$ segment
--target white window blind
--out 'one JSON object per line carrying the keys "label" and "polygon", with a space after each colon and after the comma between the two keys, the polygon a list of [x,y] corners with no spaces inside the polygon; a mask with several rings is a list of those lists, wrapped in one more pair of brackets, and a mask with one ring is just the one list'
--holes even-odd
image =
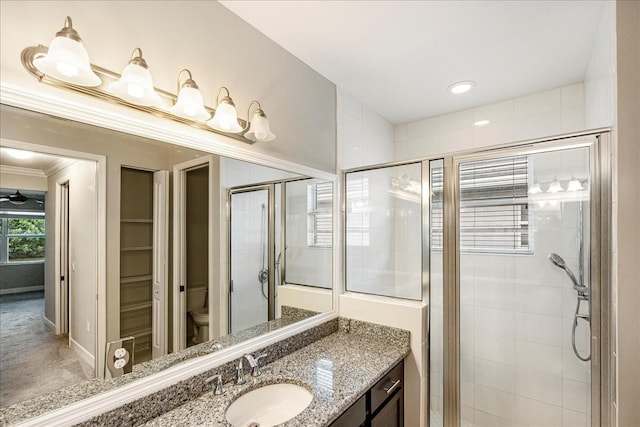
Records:
{"label": "white window blind", "polygon": [[370,242],[369,227],[370,227],[369,206],[369,178],[359,173],[354,173],[346,175],[346,207],[347,211],[346,220],[346,242],[347,246],[369,246]]}
{"label": "white window blind", "polygon": [[[459,170],[460,188],[460,242],[461,250],[473,250],[509,253],[530,251],[528,187],[529,159],[525,156],[505,158],[462,163]],[[432,188],[433,192],[431,217],[432,229],[431,234],[433,248],[442,247],[442,206],[443,172],[441,167],[432,170]]]}
{"label": "white window blind", "polygon": [[332,243],[332,182],[323,182],[319,183],[308,184],[307,189],[307,200],[308,224],[307,242],[308,246],[325,247],[331,247]]}

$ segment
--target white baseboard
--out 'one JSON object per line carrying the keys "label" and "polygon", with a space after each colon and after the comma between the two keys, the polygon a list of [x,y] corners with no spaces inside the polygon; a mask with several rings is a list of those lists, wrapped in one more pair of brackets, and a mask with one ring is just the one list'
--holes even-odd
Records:
{"label": "white baseboard", "polygon": [[55,332],[56,328],[54,323],[44,316],[42,318],[45,325],[45,326],[55,334]]}
{"label": "white baseboard", "polygon": [[89,364],[91,368],[95,368],[95,357],[88,351],[77,342],[71,338],[69,340],[70,348],[74,351],[88,364]]}
{"label": "white baseboard", "polygon": [[4,295],[20,293],[29,292],[43,291],[45,286],[41,285],[39,286],[20,287],[16,288],[0,289],[0,295]]}

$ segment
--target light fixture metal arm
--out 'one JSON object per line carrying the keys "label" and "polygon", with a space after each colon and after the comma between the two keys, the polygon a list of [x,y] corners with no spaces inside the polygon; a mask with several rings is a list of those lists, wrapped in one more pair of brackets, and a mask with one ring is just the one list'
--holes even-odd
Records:
{"label": "light fixture metal arm", "polygon": [[253,100],[249,105],[247,108],[247,118],[246,123],[243,129],[243,132],[245,132],[249,129],[250,123],[250,110],[253,105],[257,105],[257,109],[262,112],[262,108],[260,102],[256,100]]}

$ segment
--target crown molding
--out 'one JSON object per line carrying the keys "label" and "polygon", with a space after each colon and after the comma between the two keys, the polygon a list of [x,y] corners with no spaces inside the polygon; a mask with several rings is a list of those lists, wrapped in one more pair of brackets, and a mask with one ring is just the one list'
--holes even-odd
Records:
{"label": "crown molding", "polygon": [[67,167],[76,162],[77,161],[73,159],[61,158],[56,160],[46,167],[43,172],[47,177],[52,175],[62,170]]}
{"label": "crown molding", "polygon": [[42,170],[30,168],[21,167],[5,165],[0,165],[0,173],[4,173],[24,176],[28,176],[41,178],[45,178],[48,176]]}

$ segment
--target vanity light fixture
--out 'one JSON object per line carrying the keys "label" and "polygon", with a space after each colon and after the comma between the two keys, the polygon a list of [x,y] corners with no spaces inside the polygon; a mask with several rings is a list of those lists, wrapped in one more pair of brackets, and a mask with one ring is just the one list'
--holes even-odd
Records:
{"label": "vanity light fixture", "polygon": [[93,71],[89,59],[88,54],[77,31],[73,28],[71,18],[67,16],[65,20],[65,26],[58,32],[50,44],[48,53],[33,60],[33,65],[42,72],[56,79],[79,86],[92,87],[98,86],[102,83],[100,78]]}
{"label": "vanity light fixture", "polygon": [[250,122],[249,130],[245,134],[246,138],[253,141],[262,141],[267,142],[275,139],[275,135],[271,132],[269,123],[265,114],[259,102],[254,100],[252,101],[247,110],[247,117],[249,117],[251,106],[257,105],[257,108]]}
{"label": "vanity light fixture", "polygon": [[571,180],[569,181],[568,186],[566,191],[569,192],[575,192],[584,190],[584,188],[579,180],[572,176]]}
{"label": "vanity light fixture", "polygon": [[[224,132],[239,133],[245,129],[238,123],[237,113],[234,102],[230,96],[229,90],[225,87],[218,88],[218,91],[216,97],[216,103],[215,112],[213,118],[206,123],[214,129]],[[226,95],[220,100],[221,91],[226,91]]]}
{"label": "vanity light fixture", "polygon": [[[275,139],[261,105],[258,101],[253,101],[247,110],[247,120],[239,119],[228,89],[224,86],[218,90],[215,109],[204,105],[203,98],[189,70],[183,68],[178,75],[178,93],[174,94],[154,87],[152,78],[140,48],[134,49],[129,62],[121,74],[91,63],[79,36],[72,26],[71,18],[67,16],[64,29],[57,33],[49,48],[42,45],[26,47],[21,54],[22,64],[28,72],[41,82],[132,108],[164,118],[251,144],[260,141],[270,141]],[[255,104],[257,108],[249,121],[250,108]]]}
{"label": "vanity light fixture", "polygon": [[143,106],[158,106],[161,102],[160,96],[156,93],[153,85],[153,81],[146,62],[142,56],[142,50],[139,48],[135,48],[132,53],[130,61],[123,71],[120,79],[110,84],[109,88],[115,95],[124,100],[131,103]]}
{"label": "vanity light fixture", "polygon": [[[196,83],[192,78],[191,72],[187,69],[182,69],[178,75],[177,81],[178,95],[177,102],[170,109],[171,113],[184,118],[205,122],[211,118],[211,114],[205,109],[202,95]],[[187,78],[182,84],[180,78],[185,72],[188,76]]]}
{"label": "vanity light fixture", "polygon": [[454,83],[448,87],[449,92],[453,94],[460,94],[465,93],[469,91],[475,86],[475,82],[471,81],[462,81]]}
{"label": "vanity light fixture", "polygon": [[536,181],[535,181],[531,188],[528,191],[528,193],[533,195],[537,194],[542,193],[543,190],[541,189],[540,184]]}
{"label": "vanity light fixture", "polygon": [[547,191],[547,193],[556,193],[564,191],[563,187],[562,186],[555,176],[552,182],[551,182]]}

